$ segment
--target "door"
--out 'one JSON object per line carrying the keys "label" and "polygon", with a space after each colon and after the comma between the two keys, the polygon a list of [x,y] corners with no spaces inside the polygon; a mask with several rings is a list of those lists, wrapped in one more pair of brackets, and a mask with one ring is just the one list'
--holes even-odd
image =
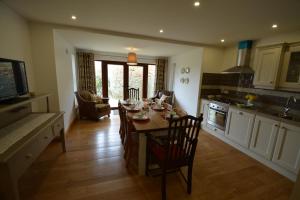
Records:
{"label": "door", "polygon": [[251,139],[250,148],[252,151],[265,158],[271,161],[274,150],[275,142],[276,140],[280,122],[278,121],[267,118],[257,115],[256,115]]}
{"label": "door", "polygon": [[254,119],[254,114],[242,111],[241,111],[237,109],[230,108],[228,114],[227,124],[226,127],[225,136],[229,138],[229,139],[242,146],[247,148],[249,147],[250,137],[252,132]]}
{"label": "door", "polygon": [[281,57],[283,48],[282,44],[281,46],[267,47],[261,47],[257,48],[255,58],[254,64],[255,70],[255,74],[254,83],[255,87],[260,88],[273,88],[273,90],[276,86],[277,77],[279,68],[281,61]]}
{"label": "door", "polygon": [[124,65],[116,64],[108,64],[107,67],[107,77],[108,83],[107,81],[108,92],[109,102],[112,108],[113,107],[117,107],[118,105],[118,101],[124,99],[124,91],[123,93],[124,85]]}
{"label": "door", "polygon": [[144,67],[142,66],[129,66],[128,87],[131,88],[139,89],[139,99],[141,100],[143,96],[143,81]]}
{"label": "door", "polygon": [[280,126],[278,137],[276,142],[275,149],[273,157],[273,162],[274,162],[286,169],[296,174],[297,174],[300,168],[300,127],[282,122]]}
{"label": "door", "polygon": [[298,91],[300,91],[300,44],[295,45],[297,46],[290,46],[285,53],[284,58],[282,72],[280,83],[279,87],[289,89],[294,89]]}

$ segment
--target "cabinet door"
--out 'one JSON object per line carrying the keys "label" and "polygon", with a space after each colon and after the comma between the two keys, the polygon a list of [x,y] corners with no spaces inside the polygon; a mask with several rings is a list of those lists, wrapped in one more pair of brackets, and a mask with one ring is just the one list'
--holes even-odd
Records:
{"label": "cabinet door", "polygon": [[255,118],[253,130],[251,138],[250,149],[259,155],[264,157],[269,160],[273,159],[272,158],[273,153],[276,139],[279,127],[279,121],[274,120],[270,119],[257,115]]}
{"label": "cabinet door", "polygon": [[203,118],[202,125],[206,125],[207,118],[208,112],[209,101],[204,99],[201,99],[201,113],[203,114]]}
{"label": "cabinet door", "polygon": [[295,173],[296,174],[298,173],[300,166],[300,127],[299,127],[285,123],[281,123],[279,132],[278,137],[276,143],[273,159],[274,162],[290,171]]}
{"label": "cabinet door", "polygon": [[283,46],[276,46],[274,47],[261,47],[256,50],[255,61],[254,60],[255,74],[254,83],[255,87],[260,88],[275,88],[276,86],[277,79],[279,67],[280,65]]}
{"label": "cabinet door", "polygon": [[238,144],[247,148],[249,147],[250,137],[252,132],[254,119],[254,114],[241,111],[237,109],[234,109],[230,108],[229,111],[227,121],[226,132],[225,136],[227,137]]}
{"label": "cabinet door", "polygon": [[290,46],[287,50],[284,55],[283,65],[281,77],[279,86],[284,89],[284,88],[289,89],[294,89],[298,91],[300,91],[300,44],[296,45],[298,46]]}

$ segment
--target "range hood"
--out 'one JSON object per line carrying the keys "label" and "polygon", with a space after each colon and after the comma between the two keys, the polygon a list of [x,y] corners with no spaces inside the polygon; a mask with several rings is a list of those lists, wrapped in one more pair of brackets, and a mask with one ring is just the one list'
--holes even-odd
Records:
{"label": "range hood", "polygon": [[245,40],[247,41],[243,41],[239,42],[238,49],[237,62],[236,66],[230,68],[223,71],[222,73],[235,73],[248,74],[252,74],[254,73],[253,69],[251,69],[249,65],[250,61],[251,49],[252,45],[252,41],[250,40]]}

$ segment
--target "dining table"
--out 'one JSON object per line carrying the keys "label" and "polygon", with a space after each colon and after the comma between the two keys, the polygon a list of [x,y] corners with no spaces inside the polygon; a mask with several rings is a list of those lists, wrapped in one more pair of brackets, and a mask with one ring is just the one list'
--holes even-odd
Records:
{"label": "dining table", "polygon": [[[169,119],[166,117],[168,112],[167,108],[156,109],[152,106],[148,106],[145,110],[145,102],[141,102],[136,105],[135,109],[130,105],[125,103],[121,105],[127,110],[127,116],[131,121],[136,133],[138,134],[139,143],[138,154],[138,175],[145,175],[146,169],[146,162],[147,134],[151,134],[156,136],[165,135],[168,133],[169,123]],[[139,115],[142,111],[144,115],[147,115],[147,118],[143,120],[134,119],[134,115]]]}

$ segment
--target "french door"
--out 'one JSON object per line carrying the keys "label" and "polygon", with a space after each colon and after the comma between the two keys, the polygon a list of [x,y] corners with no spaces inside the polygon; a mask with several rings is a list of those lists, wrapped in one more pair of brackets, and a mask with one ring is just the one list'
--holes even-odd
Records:
{"label": "french door", "polygon": [[108,61],[95,61],[96,79],[97,94],[101,96],[109,98],[111,107],[117,107],[118,103],[118,100],[127,99],[128,97],[128,88],[139,88],[139,95],[140,99],[149,97],[153,96],[155,88],[156,72],[156,66],[150,64],[140,63],[136,66],[128,66],[126,62]]}

